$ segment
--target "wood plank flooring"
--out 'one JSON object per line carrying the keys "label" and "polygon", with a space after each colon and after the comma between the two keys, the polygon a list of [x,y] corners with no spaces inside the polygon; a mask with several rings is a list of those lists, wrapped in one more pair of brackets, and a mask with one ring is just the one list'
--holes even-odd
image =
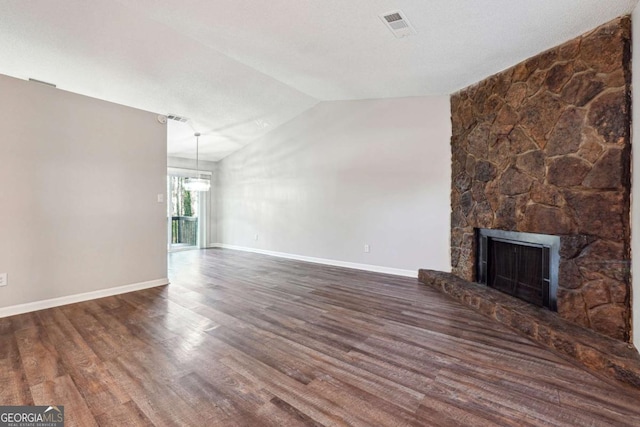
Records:
{"label": "wood plank flooring", "polygon": [[173,253],[169,256],[172,285],[0,319],[0,405],[64,405],[68,426],[535,426],[640,426],[640,393],[599,378],[412,279],[310,264],[221,249]]}

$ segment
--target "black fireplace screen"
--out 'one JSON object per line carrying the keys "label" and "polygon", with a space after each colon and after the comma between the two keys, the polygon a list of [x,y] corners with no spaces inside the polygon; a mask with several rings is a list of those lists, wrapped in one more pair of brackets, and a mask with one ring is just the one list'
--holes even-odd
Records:
{"label": "black fireplace screen", "polygon": [[[494,230],[479,230],[478,239],[478,281],[506,293],[536,305],[555,310],[556,304],[554,291],[557,274],[553,274],[552,255],[555,248],[554,242],[544,242],[545,238],[552,238],[556,236],[534,235],[527,233],[511,233],[510,238],[499,237],[498,235],[511,232],[498,232]],[[520,237],[528,240],[513,239]]]}

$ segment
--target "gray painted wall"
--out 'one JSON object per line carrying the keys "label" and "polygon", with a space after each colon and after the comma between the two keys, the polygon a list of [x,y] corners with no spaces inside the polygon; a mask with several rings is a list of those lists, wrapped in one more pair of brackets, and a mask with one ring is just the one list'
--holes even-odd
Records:
{"label": "gray painted wall", "polygon": [[[449,96],[375,100],[323,102],[241,150],[219,162],[217,175],[218,241],[228,245],[362,264],[416,271],[419,267],[450,271],[449,249],[450,199],[450,139],[451,133]],[[370,253],[363,253],[364,244],[370,245]]]}
{"label": "gray painted wall", "polygon": [[166,193],[166,126],[159,123],[154,114],[67,92],[43,85],[0,75],[0,126],[3,136],[0,145],[0,271],[9,273],[9,286],[0,288],[0,308],[166,278],[166,204],[157,202],[157,195]]}

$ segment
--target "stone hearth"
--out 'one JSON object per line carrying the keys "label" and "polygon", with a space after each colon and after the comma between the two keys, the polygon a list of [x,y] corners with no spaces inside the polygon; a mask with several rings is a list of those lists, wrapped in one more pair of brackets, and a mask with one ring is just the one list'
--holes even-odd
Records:
{"label": "stone hearth", "polygon": [[596,373],[601,374],[636,388],[640,388],[640,355],[631,345],[564,320],[547,309],[537,307],[485,286],[458,278],[452,274],[430,270],[419,270],[419,280],[424,284],[432,286],[496,321],[521,333],[564,357],[570,358]]}
{"label": "stone hearth", "polygon": [[470,282],[475,280],[476,243],[475,234],[477,228],[547,234],[561,236],[558,290],[558,317],[622,341],[630,339],[630,241],[629,218],[630,170],[630,19],[624,16],[591,32],[512,67],[452,96],[452,189],[451,248],[452,270],[455,275]]}

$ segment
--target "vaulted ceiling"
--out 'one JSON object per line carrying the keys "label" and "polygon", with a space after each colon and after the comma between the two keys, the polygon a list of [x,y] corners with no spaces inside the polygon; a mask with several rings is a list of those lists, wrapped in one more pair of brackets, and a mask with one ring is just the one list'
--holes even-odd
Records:
{"label": "vaulted ceiling", "polygon": [[[639,0],[179,0],[0,0],[0,73],[22,78],[33,78],[54,83],[61,89],[164,114],[174,113],[189,118],[189,122],[170,127],[168,155],[190,158],[194,156],[193,130],[202,132],[201,158],[216,161],[251,142],[322,101],[449,94],[535,54],[574,37],[620,15],[630,13]],[[416,35],[397,39],[383,23],[378,15],[401,9],[416,30]]]}

